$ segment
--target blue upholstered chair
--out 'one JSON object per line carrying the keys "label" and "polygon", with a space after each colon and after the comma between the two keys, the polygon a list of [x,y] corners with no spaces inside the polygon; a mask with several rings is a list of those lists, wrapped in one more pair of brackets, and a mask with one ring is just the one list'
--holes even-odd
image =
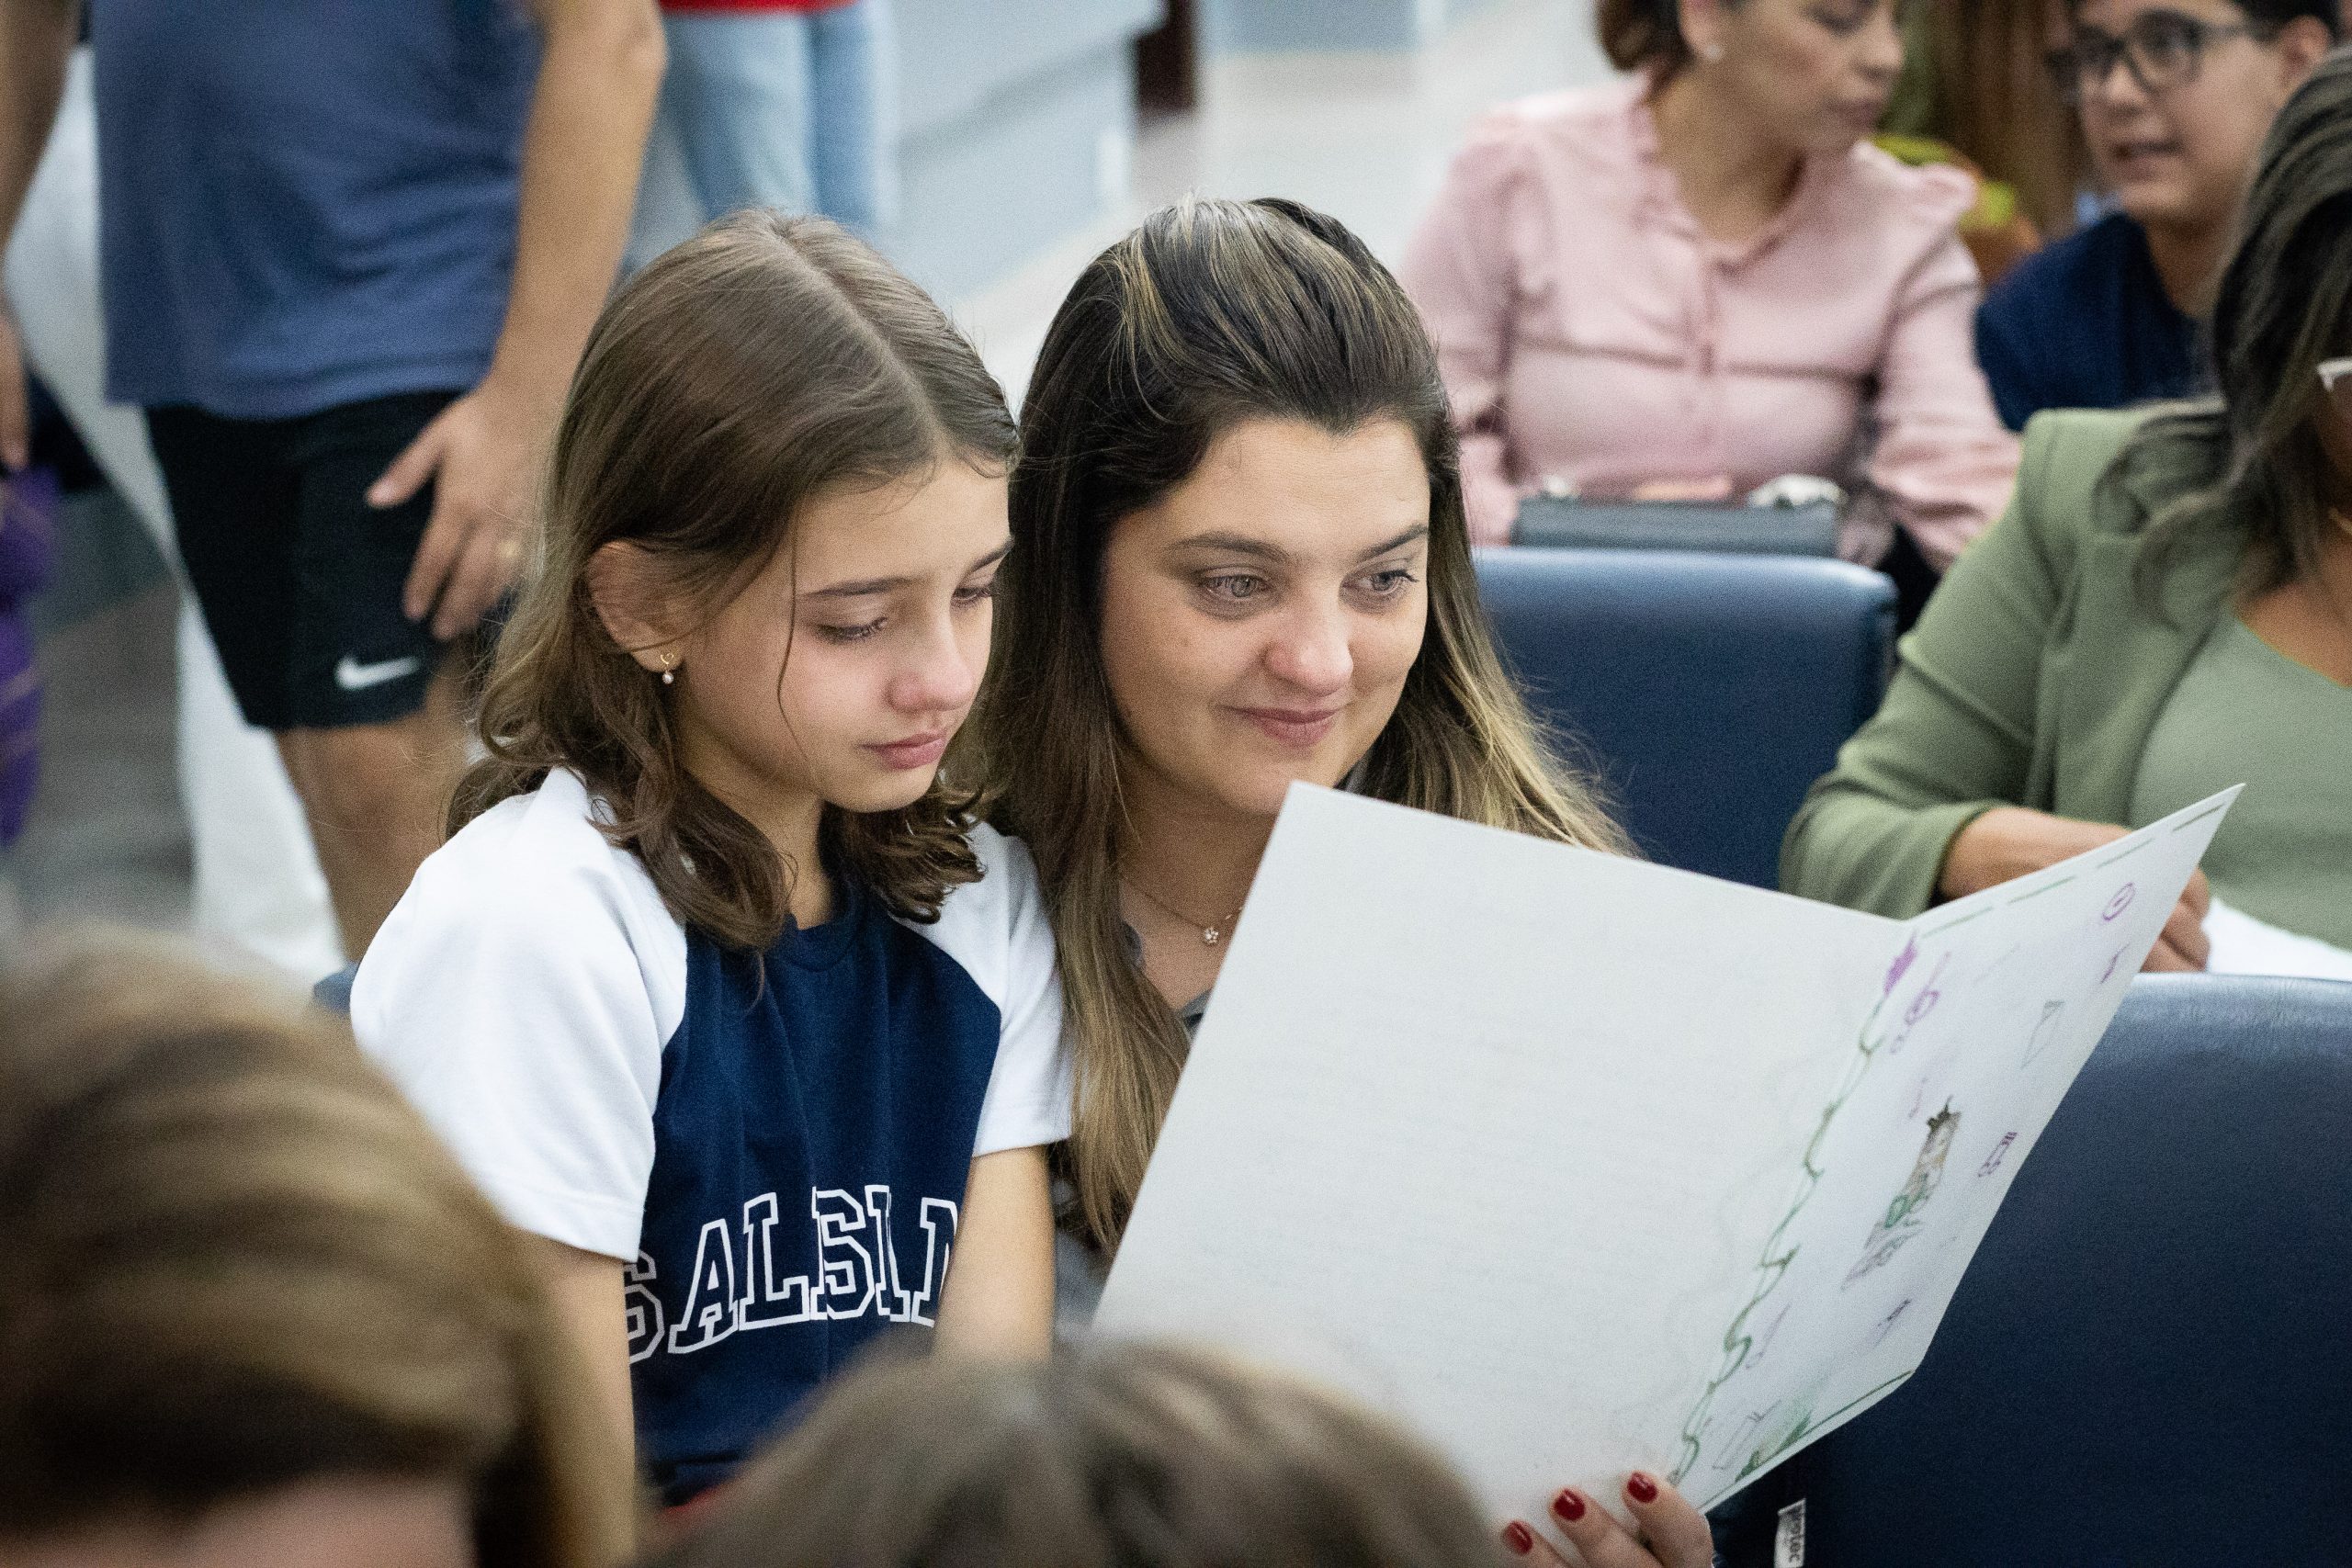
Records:
{"label": "blue upholstered chair", "polygon": [[[2143,978],[2027,1161],[1914,1381],[1758,1485],[1805,1501],[1806,1563],[1836,1568],[2206,1568],[2211,1564],[2352,1564],[2352,984],[2169,975]],[[1772,1561],[1761,1543],[1729,1556],[1743,1567]]]}
{"label": "blue upholstered chair", "polygon": [[1518,548],[1478,552],[1481,593],[1503,650],[1537,706],[1599,774],[1618,815],[1647,854],[1664,863],[1763,886],[1776,886],[1780,840],[1809,785],[1831,767],[1838,747],[1878,708],[1891,667],[1894,593],[1881,574],[1838,561],[1781,556]]}

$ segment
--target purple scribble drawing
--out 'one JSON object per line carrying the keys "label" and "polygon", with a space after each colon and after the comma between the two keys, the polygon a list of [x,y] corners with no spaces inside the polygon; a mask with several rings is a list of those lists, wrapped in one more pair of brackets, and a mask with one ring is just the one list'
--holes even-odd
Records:
{"label": "purple scribble drawing", "polygon": [[1981,1179],[1994,1174],[2004,1161],[2006,1155],[2016,1140],[2017,1132],[2011,1131],[2004,1134],[1992,1152],[1983,1163],[1976,1174]]}
{"label": "purple scribble drawing", "polygon": [[1940,992],[1935,987],[1950,958],[1948,954],[1940,959],[1923,987],[1905,1010],[1905,1021],[1906,1025],[1916,1026],[1932,1011],[1940,998]]}
{"label": "purple scribble drawing", "polygon": [[1913,1303],[1907,1297],[1878,1323],[1868,1343],[1868,1348],[1874,1348],[1885,1339],[1898,1321]]}
{"label": "purple scribble drawing", "polygon": [[1916,936],[1906,940],[1905,947],[1894,962],[1887,975],[1883,990],[1883,996],[1889,995],[1916,961],[1918,951]]}
{"label": "purple scribble drawing", "polygon": [[2127,949],[2119,949],[2111,958],[2098,983],[2103,986],[2113,976]]}
{"label": "purple scribble drawing", "polygon": [[2121,916],[2136,898],[2136,885],[2127,881],[2110,899],[2103,911],[2101,919],[2103,922],[2111,922]]}

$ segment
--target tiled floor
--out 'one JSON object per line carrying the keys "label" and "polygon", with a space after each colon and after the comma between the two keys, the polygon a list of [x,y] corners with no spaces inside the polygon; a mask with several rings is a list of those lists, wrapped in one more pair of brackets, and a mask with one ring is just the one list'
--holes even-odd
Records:
{"label": "tiled floor", "polygon": [[[1241,56],[1205,64],[1200,111],[1147,124],[1134,147],[1130,201],[1089,231],[1054,244],[1002,281],[955,307],[1016,400],[1060,295],[1087,259],[1144,212],[1190,190],[1229,197],[1289,196],[1337,216],[1393,261],[1470,120],[1487,105],[1526,93],[1596,79],[1607,71],[1592,40],[1587,0],[1494,0],[1419,56]],[[54,633],[41,649],[51,694],[43,735],[45,778],[26,838],[0,863],[0,946],[22,919],[91,915],[175,926],[187,920],[188,853],[173,774],[173,609],[170,587],[135,586],[127,598]],[[56,592],[87,603],[94,585],[77,581]]]}

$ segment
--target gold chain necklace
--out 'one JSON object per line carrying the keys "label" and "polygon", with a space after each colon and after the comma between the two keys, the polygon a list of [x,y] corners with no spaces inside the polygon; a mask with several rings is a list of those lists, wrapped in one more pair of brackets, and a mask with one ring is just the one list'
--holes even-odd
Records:
{"label": "gold chain necklace", "polygon": [[1185,914],[1155,895],[1130,875],[1123,874],[1122,880],[1125,885],[1157,908],[1184,925],[1198,929],[1203,945],[1214,948],[1219,944],[1238,917],[1239,909],[1216,922],[1202,922]]}

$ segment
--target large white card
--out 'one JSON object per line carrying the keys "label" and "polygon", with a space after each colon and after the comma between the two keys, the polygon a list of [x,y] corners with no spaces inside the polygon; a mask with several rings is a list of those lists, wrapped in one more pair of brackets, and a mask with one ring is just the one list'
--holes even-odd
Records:
{"label": "large white card", "polygon": [[2064,864],[1900,922],[1298,785],[1274,832],[1102,1299],[1101,1329],[1218,1341],[1339,1382],[1408,1422],[1452,1455],[1498,1513],[1536,1518],[1563,1482],[1609,1498],[1630,1467],[1663,1472],[1704,1507],[1893,1390],[1913,1371],[2015,1172],[2107,1025],[2235,793],[2222,795]]}

